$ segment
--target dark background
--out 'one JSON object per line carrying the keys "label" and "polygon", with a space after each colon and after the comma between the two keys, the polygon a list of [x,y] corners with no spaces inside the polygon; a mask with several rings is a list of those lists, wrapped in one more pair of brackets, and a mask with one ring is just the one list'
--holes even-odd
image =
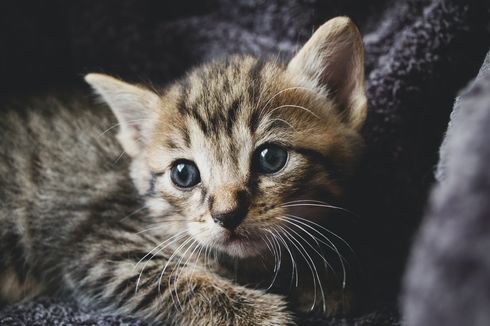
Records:
{"label": "dark background", "polygon": [[102,71],[133,80],[150,80],[155,83],[165,83],[181,75],[190,67],[203,61],[230,53],[248,53],[264,55],[290,55],[292,45],[307,39],[313,30],[329,18],[341,14],[347,14],[363,27],[371,13],[384,5],[385,0],[363,1],[262,1],[186,0],[170,1],[152,0],[64,1],[60,0],[32,1],[25,0],[11,1],[0,1],[0,79],[3,93],[15,91],[38,90],[52,85],[79,82],[83,73],[91,71]]}

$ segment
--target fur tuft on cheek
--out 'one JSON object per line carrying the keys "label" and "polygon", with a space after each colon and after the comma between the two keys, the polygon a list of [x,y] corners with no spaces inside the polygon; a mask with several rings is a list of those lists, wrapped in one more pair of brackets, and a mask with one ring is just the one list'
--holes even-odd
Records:
{"label": "fur tuft on cheek", "polygon": [[151,197],[153,198],[148,198],[146,201],[146,206],[148,209],[151,215],[155,217],[160,217],[166,214],[172,207],[168,202],[161,197]]}
{"label": "fur tuft on cheek", "polygon": [[130,168],[130,175],[140,195],[144,195],[148,193],[151,189],[151,173],[150,169],[143,156],[139,156],[133,158]]}

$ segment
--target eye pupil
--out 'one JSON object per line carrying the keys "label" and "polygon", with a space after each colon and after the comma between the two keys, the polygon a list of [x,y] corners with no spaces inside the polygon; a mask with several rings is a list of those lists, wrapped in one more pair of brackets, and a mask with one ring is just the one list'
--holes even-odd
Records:
{"label": "eye pupil", "polygon": [[271,150],[267,148],[261,152],[261,156],[265,163],[271,166],[274,166],[278,164],[281,159],[281,157],[275,153],[271,152]]}
{"label": "eye pupil", "polygon": [[184,188],[188,188],[194,186],[200,182],[200,175],[196,165],[190,161],[182,160],[173,165],[171,172],[171,178],[173,183],[178,186]]}
{"label": "eye pupil", "polygon": [[283,148],[277,145],[269,144],[259,148],[258,153],[255,164],[256,168],[260,173],[269,174],[277,172],[282,169],[285,165],[287,161],[288,155],[287,151]]}

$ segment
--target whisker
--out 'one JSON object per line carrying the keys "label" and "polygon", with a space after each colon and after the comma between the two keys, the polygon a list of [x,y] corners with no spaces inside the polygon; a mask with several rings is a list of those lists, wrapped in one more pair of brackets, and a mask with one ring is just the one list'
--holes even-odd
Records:
{"label": "whisker", "polygon": [[[332,268],[327,259],[302,236],[292,228],[287,225],[283,226],[295,234],[302,240],[323,260],[325,269],[325,273],[326,271],[327,273],[329,268],[335,273],[334,269]],[[304,251],[308,256],[314,267],[315,273],[318,280],[318,281],[323,302],[323,311],[326,311],[326,303],[325,296],[323,288],[319,274],[315,264],[312,258],[303,246],[301,246]],[[316,237],[312,237],[315,241],[316,241]],[[295,238],[294,235],[290,235],[294,238]],[[316,243],[319,245],[317,241]]]}
{"label": "whisker", "polygon": [[[197,253],[196,262],[198,262],[201,254],[203,250],[204,246],[198,243],[197,244],[197,248],[199,248],[198,252]],[[196,266],[197,266],[197,263],[194,263],[190,273],[190,275],[194,275]],[[191,307],[194,313],[196,313],[194,306],[191,305]],[[192,288],[191,289],[191,285],[189,282],[189,293],[191,292]],[[192,251],[191,255],[195,254]]]}
{"label": "whisker", "polygon": [[267,116],[271,116],[275,111],[280,109],[283,108],[296,108],[301,109],[309,113],[315,117],[315,118],[320,119],[320,117],[312,111],[309,109],[305,107],[297,105],[281,105],[277,107],[276,107],[270,111],[269,111]]}
{"label": "whisker", "polygon": [[204,262],[205,266],[209,267],[209,257],[210,245],[206,245],[205,252]]}
{"label": "whisker", "polygon": [[126,151],[123,150],[118,156],[112,163],[112,166],[116,165],[122,157],[126,154],[127,154]]}
{"label": "whisker", "polygon": [[295,207],[307,206],[316,207],[328,208],[340,210],[350,214],[357,218],[360,218],[357,214],[347,209],[340,207],[328,204],[316,203],[291,203],[289,204],[284,204],[280,206],[284,208]]}
{"label": "whisker", "polygon": [[271,246],[272,251],[274,252],[275,259],[278,259],[275,261],[274,272],[277,274],[280,268],[282,255],[282,251],[280,247],[277,242],[273,241],[275,239],[269,239],[268,234],[264,234],[264,235],[270,244]]}
{"label": "whisker", "polygon": [[307,264],[310,269],[312,276],[314,291],[314,298],[312,306],[309,311],[312,311],[316,305],[317,295],[317,288],[319,285],[322,292],[323,292],[320,280],[318,280],[320,284],[317,286],[317,280],[318,274],[316,270],[316,266],[313,261],[310,255],[306,251],[306,250],[296,238],[292,235],[284,228],[281,226],[279,226],[286,236],[286,237],[290,239],[292,244],[296,248]]}
{"label": "whisker", "polygon": [[280,118],[274,118],[270,119],[271,122],[276,121],[277,121],[281,122],[289,126],[291,129],[296,130],[296,129],[292,124],[285,120]]}
{"label": "whisker", "polygon": [[[145,119],[136,119],[125,122],[125,124],[130,125],[137,125],[138,123],[139,122],[150,121],[152,120],[147,118]],[[106,133],[115,128],[121,126],[121,123],[118,123],[111,126],[110,127],[99,134],[98,137],[105,135]]]}
{"label": "whisker", "polygon": [[167,268],[172,260],[178,253],[181,249],[181,248],[185,247],[188,243],[194,240],[189,234],[188,237],[181,245],[180,245],[176,248],[170,257],[167,261],[161,273],[159,278],[158,285],[159,294],[161,294],[161,285],[162,279],[164,275]]}
{"label": "whisker", "polygon": [[136,285],[135,289],[135,293],[137,293],[139,285],[141,280],[142,274],[144,271],[149,262],[158,254],[166,248],[167,246],[184,237],[187,230],[184,230],[169,238],[164,241],[158,245],[154,248],[138,261],[139,262],[135,265],[133,270],[137,268],[140,263],[150,255],[151,255],[153,251],[158,250],[152,256],[144,265],[139,274]]}
{"label": "whisker", "polygon": [[[161,285],[163,277],[170,263],[176,255],[180,253],[183,248],[190,242],[192,241],[191,246],[197,240],[192,237],[192,236],[188,235],[188,238],[174,250],[172,254],[166,263],[160,274],[160,276],[158,282],[158,290],[161,295]],[[169,292],[169,293],[172,298],[173,303],[175,304],[175,303],[172,292],[170,290]],[[175,267],[171,274],[170,274],[168,279],[170,283],[171,276],[176,267]],[[201,231],[196,234],[197,235],[201,234],[205,231]],[[180,259],[176,266],[178,267],[180,263]],[[170,285],[169,288],[170,289]]]}
{"label": "whisker", "polygon": [[[283,225],[286,227],[292,232],[294,233],[304,241],[308,246],[312,248],[327,265],[330,270],[335,273],[335,271],[329,263],[327,259],[318,251],[302,236],[296,231],[292,228],[287,226],[288,225]],[[324,244],[330,249],[333,249],[330,245],[324,242],[320,239],[318,239],[312,234],[308,231],[303,228],[292,221],[286,219],[280,218],[279,219],[284,221],[300,229],[313,239],[319,247],[320,249],[320,246],[319,241]]]}
{"label": "whisker", "polygon": [[295,200],[282,203],[284,204],[301,203],[319,203],[329,205],[329,203],[324,201],[316,200],[305,199],[301,199],[299,200]]}
{"label": "whisker", "polygon": [[139,264],[150,255],[151,255],[151,253],[162,245],[184,233],[188,231],[187,230],[183,230],[174,235],[169,238],[168,238],[159,244],[155,247],[143,257],[135,264],[134,269],[136,269]]}
{"label": "whisker", "polygon": [[[174,256],[175,258],[179,251],[180,253],[180,248],[184,248],[187,244],[188,243],[193,241],[192,237],[189,237],[189,239],[185,240],[178,248],[174,250],[174,252],[170,258],[165,266],[164,270],[162,270],[162,274],[160,276],[161,278],[164,274],[165,270],[167,266],[173,258]],[[175,305],[174,295],[171,289],[171,281],[172,275],[175,270],[178,266],[180,262],[178,262],[174,267],[172,271],[168,276],[167,278],[167,282],[168,286],[167,289],[174,305]],[[179,307],[182,312],[182,307],[179,300],[177,291],[175,292],[177,300],[179,303]],[[161,279],[159,281],[159,290],[160,292]],[[174,285],[176,285],[176,283],[174,280]]]}
{"label": "whisker", "polygon": [[280,233],[276,233],[272,230],[268,229],[265,230],[270,233],[276,241],[280,241],[288,252],[290,256],[292,265],[291,278],[291,283],[292,285],[293,281],[295,275],[295,286],[298,287],[298,272],[296,262],[293,255],[291,250],[286,242],[282,237]]}
{"label": "whisker", "polygon": [[261,238],[266,244],[269,250],[273,256],[274,258],[274,268],[273,272],[274,274],[270,284],[266,290],[267,291],[271,289],[276,280],[278,273],[279,269],[278,264],[278,256],[272,244],[268,238],[266,234],[264,234],[262,238],[262,235]]}
{"label": "whisker", "polygon": [[[318,241],[325,245],[328,248],[337,254],[341,262],[343,274],[342,283],[344,289],[346,285],[346,274],[345,267],[342,265],[347,261],[340,253],[336,247],[332,247],[333,244],[332,241],[327,238],[322,234],[317,231],[310,226],[306,225],[308,227],[312,229],[323,237],[327,239],[328,243],[316,237],[308,231],[296,223],[304,224],[303,222],[288,218],[287,216],[282,216],[284,217],[280,219],[291,224],[300,229],[312,238],[313,238],[318,245]],[[335,270],[327,260],[321,254],[317,252],[321,257],[324,261],[325,265],[325,270],[331,269],[335,276],[337,274]],[[310,246],[310,244],[305,240]]]}
{"label": "whisker", "polygon": [[295,87],[290,87],[283,89],[275,94],[276,95],[271,96],[268,101],[264,104],[260,111],[259,116],[262,116],[263,111],[267,108],[268,104],[275,98],[281,94],[287,91],[296,90],[300,89],[309,91],[315,94],[318,94],[315,91],[305,87],[297,86]]}
{"label": "whisker", "polygon": [[[341,264],[342,269],[343,277],[342,287],[345,288],[346,286],[346,270],[344,262],[345,258],[340,254],[340,252],[335,244],[325,235],[306,223],[305,222],[309,222],[320,227],[326,231],[332,234],[333,232],[327,229],[316,223],[300,217],[293,215],[288,215],[286,216],[282,216],[285,217],[283,218],[296,220],[296,222],[301,224],[309,228],[317,233],[327,241],[328,241],[339,258],[339,260]],[[337,237],[339,238],[350,248],[353,253],[353,249],[349,246],[347,242],[338,236]]]}
{"label": "whisker", "polygon": [[319,242],[325,245],[326,247],[335,252],[335,248],[333,247],[328,243],[327,243],[321,239],[318,238],[312,234],[307,230],[303,228],[295,222],[301,223],[299,222],[301,221],[297,221],[291,218],[286,215],[287,216],[278,217],[279,219],[291,224],[298,228],[314,239],[314,240],[319,246]]}
{"label": "whisker", "polygon": [[141,207],[133,211],[127,215],[122,218],[121,218],[120,222],[121,222],[133,216],[138,213],[147,208],[147,205],[146,204]]}
{"label": "whisker", "polygon": [[339,235],[332,231],[315,222],[295,215],[289,214],[287,214],[285,215],[291,218],[295,218],[304,221],[304,222],[313,224],[313,225],[318,227],[332,235],[338,239],[348,247],[351,251],[351,252],[355,253],[353,249],[348,243],[348,242],[341,237]]}
{"label": "whisker", "polygon": [[[175,271],[180,265],[185,257],[188,251],[197,243],[197,239],[194,239],[194,240],[181,255],[181,256],[177,263],[174,267],[168,278],[168,285],[170,289],[170,285],[171,287],[170,281]],[[179,298],[177,289],[178,281],[181,275],[182,274],[179,274],[174,282],[174,286],[176,298],[178,303],[181,310],[182,312],[182,305]],[[183,266],[186,266],[188,262],[191,257],[189,256],[188,260],[186,262]]]}

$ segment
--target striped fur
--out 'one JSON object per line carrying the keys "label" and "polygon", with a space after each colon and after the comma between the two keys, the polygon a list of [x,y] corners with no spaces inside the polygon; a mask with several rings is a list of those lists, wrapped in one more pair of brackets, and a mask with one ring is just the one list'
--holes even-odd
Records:
{"label": "striped fur", "polygon": [[[46,98],[5,105],[0,122],[0,224],[0,298],[14,301],[47,292],[67,293],[86,305],[139,317],[156,324],[195,325],[284,325],[293,323],[293,311],[331,314],[348,310],[350,289],[344,288],[325,263],[325,257],[335,256],[336,245],[315,222],[322,224],[335,210],[312,210],[313,200],[339,202],[362,149],[359,131],[366,113],[363,79],[362,45],[358,31],[348,18],[337,18],[325,24],[288,65],[244,56],[235,56],[199,67],[174,84],[160,91],[126,83],[104,75],[90,74],[85,78],[114,112],[115,120],[108,109],[81,101]],[[254,149],[271,142],[287,149],[289,157],[285,168],[272,175],[258,175],[252,167]],[[202,182],[185,191],[172,184],[169,170],[178,159],[192,160],[199,169]],[[238,206],[246,208],[245,218],[233,233],[213,221],[211,215],[214,210],[226,211]],[[295,271],[299,278],[293,290],[287,291]],[[293,219],[294,214],[303,214],[304,220]],[[110,131],[117,126],[119,131],[116,138]]]}

